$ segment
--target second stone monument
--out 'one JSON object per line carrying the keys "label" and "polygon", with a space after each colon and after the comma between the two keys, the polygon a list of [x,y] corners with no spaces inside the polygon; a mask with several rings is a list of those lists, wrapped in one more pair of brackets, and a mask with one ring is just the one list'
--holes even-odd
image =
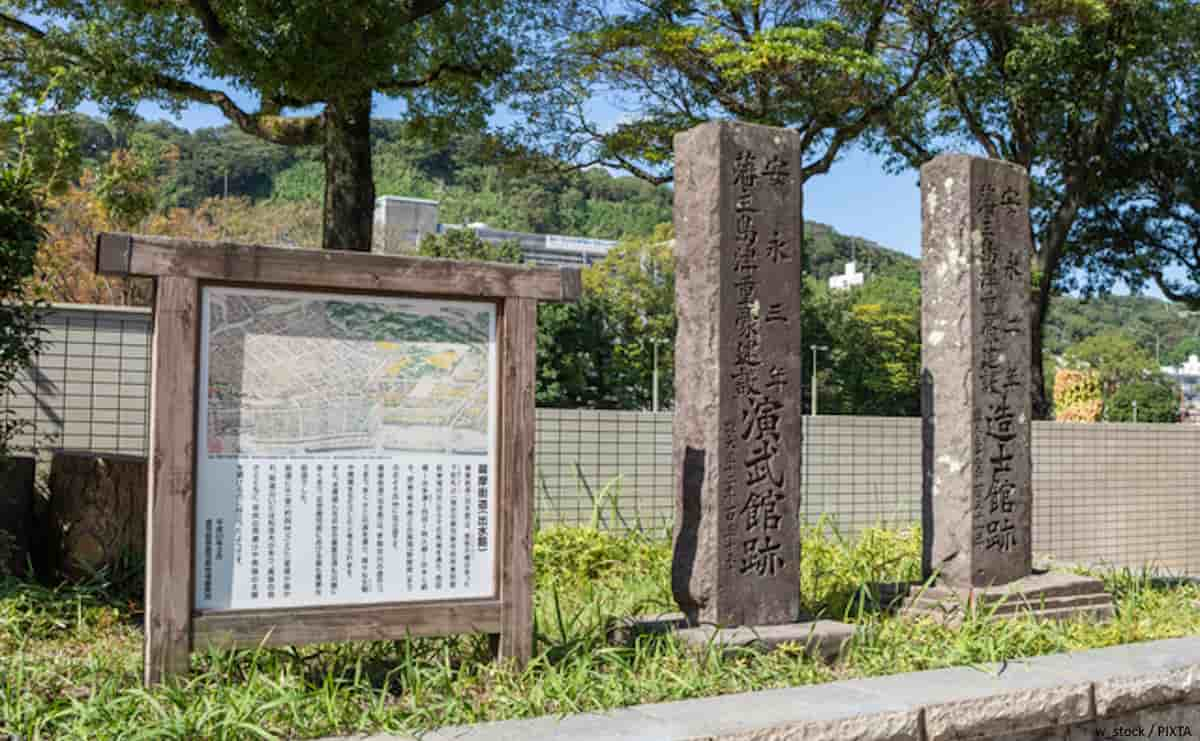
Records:
{"label": "second stone monument", "polygon": [[975,602],[1000,616],[1031,609],[1046,617],[1064,617],[1086,612],[1105,617],[1112,613],[1112,600],[1098,580],[1067,574],[1038,573],[1033,570],[1032,535],[1031,376],[1030,271],[1032,263],[1028,176],[1023,168],[1006,162],[963,155],[941,155],[922,167],[922,278],[923,564],[926,578],[937,575],[932,587],[911,591],[906,609],[911,613],[961,618],[961,607]]}

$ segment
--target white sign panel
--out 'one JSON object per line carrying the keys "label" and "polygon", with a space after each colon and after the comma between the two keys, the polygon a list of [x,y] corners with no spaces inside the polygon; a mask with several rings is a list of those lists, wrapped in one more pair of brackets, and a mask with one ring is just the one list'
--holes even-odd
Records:
{"label": "white sign panel", "polygon": [[203,288],[196,477],[195,608],[213,610],[357,604],[488,597],[494,595],[496,428],[497,405],[496,308],[490,303],[216,287]]}

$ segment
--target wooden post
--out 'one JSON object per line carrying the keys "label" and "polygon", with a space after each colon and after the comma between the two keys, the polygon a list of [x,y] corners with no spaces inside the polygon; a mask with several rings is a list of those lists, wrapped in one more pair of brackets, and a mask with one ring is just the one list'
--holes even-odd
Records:
{"label": "wooden post", "polygon": [[186,672],[189,665],[192,604],[192,542],[194,511],[195,382],[197,365],[198,283],[193,278],[157,277],[154,320],[151,408],[151,451],[148,479],[144,681],[148,686],[160,682],[168,675]]}
{"label": "wooden post", "polygon": [[532,563],[536,355],[536,300],[529,298],[510,298],[503,303],[501,342],[501,459],[502,495],[500,499],[501,553],[501,629],[498,654],[501,660],[513,659],[521,668],[531,659],[533,648],[533,567]]}

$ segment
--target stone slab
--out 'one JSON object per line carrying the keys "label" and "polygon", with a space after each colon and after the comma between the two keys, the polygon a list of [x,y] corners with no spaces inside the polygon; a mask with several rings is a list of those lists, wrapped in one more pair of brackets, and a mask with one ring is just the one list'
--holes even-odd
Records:
{"label": "stone slab", "polygon": [[971,610],[976,610],[993,620],[1032,615],[1042,620],[1107,619],[1115,615],[1115,604],[1099,579],[1080,575],[1051,572],[1036,574],[1006,584],[980,588],[954,588],[939,584],[928,586],[912,585],[899,608],[902,615],[915,618],[927,617],[950,624],[957,624]]}
{"label": "stone slab", "polygon": [[707,123],[675,136],[676,317],[673,468],[677,501],[673,545],[672,589],[676,602],[693,624],[748,625],[786,624],[799,619],[799,519],[802,431],[800,395],[802,391],[801,299],[802,289],[799,133],[784,129],[724,121]]}
{"label": "stone slab", "polygon": [[632,645],[638,636],[674,632],[687,645],[698,650],[717,648],[727,653],[734,653],[741,650],[772,651],[788,643],[802,646],[812,655],[828,662],[836,661],[847,641],[856,633],[854,625],[828,620],[808,620],[785,625],[718,627],[710,625],[691,625],[682,613],[668,613],[658,616],[646,616],[627,618],[616,622],[608,631],[609,642],[618,645]]}
{"label": "stone slab", "polygon": [[714,649],[729,653],[747,649],[762,651],[772,651],[787,643],[802,646],[810,655],[828,662],[836,660],[855,633],[855,626],[827,619],[783,625],[763,626],[741,626],[726,628],[704,625],[678,631],[679,638],[694,649],[705,650]]}
{"label": "stone slab", "polygon": [[647,615],[619,618],[609,625],[607,632],[607,639],[610,644],[628,646],[633,644],[639,636],[648,635],[659,635],[692,627],[684,614],[678,612],[672,612],[656,615]]}

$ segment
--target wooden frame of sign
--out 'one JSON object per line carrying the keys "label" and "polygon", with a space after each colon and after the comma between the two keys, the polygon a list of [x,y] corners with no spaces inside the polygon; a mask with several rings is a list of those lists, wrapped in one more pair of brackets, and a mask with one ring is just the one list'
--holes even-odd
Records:
{"label": "wooden frame of sign", "polygon": [[[148,685],[187,670],[191,649],[385,639],[470,632],[493,634],[499,657],[524,664],[532,653],[532,588],[533,456],[535,417],[536,302],[574,300],[582,293],[579,270],[330,251],[304,250],[105,233],[97,237],[97,274],[155,278],[146,575],[145,680]],[[492,302],[495,306],[495,339],[498,362],[497,469],[493,484],[496,538],[494,592],[490,598],[208,611],[194,609],[198,383],[202,289],[213,285],[300,291],[335,291],[375,297],[428,297]]]}

